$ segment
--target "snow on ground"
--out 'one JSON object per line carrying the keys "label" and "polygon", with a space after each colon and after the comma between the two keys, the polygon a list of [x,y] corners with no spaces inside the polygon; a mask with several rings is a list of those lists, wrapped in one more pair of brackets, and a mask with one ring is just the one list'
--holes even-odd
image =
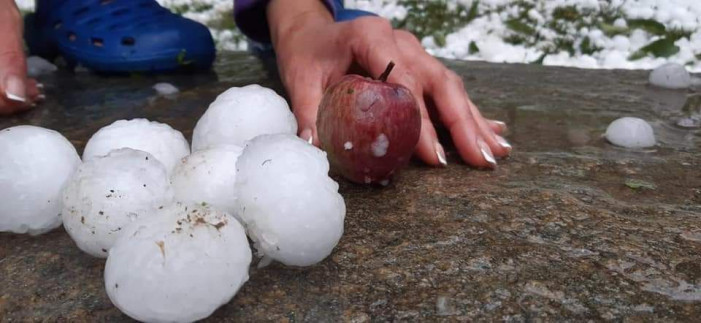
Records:
{"label": "snow on ground", "polygon": [[[527,0],[516,1],[502,0],[453,0],[433,1],[411,0],[344,0],[347,7],[372,11],[393,21],[396,26],[408,29],[418,35],[428,52],[437,56],[457,59],[515,63],[535,63],[586,68],[650,69],[669,62],[675,62],[686,66],[689,71],[701,72],[701,0]],[[163,5],[175,12],[208,25],[220,49],[231,50],[246,50],[246,40],[234,26],[231,13],[233,6],[233,0],[157,0]],[[15,0],[24,11],[33,9],[33,0]]]}
{"label": "snow on ground", "polygon": [[[445,8],[459,16],[458,20],[470,22],[444,34],[428,35],[422,38],[422,43],[431,54],[448,58],[496,62],[523,63],[540,62],[545,65],[574,66],[584,68],[650,69],[668,62],[675,62],[686,66],[690,71],[701,72],[701,0],[613,0],[607,1],[585,0],[527,0],[519,1],[497,0],[448,0]],[[401,20],[406,12],[429,10],[436,3],[405,0],[346,0],[346,6],[376,12],[389,19]],[[396,8],[402,3],[412,7],[408,10]],[[474,14],[469,10],[477,3]]]}

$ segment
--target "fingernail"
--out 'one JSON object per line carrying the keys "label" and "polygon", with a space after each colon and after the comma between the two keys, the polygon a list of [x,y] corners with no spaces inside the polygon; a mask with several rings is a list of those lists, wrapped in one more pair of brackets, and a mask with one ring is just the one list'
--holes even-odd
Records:
{"label": "fingernail", "polygon": [[478,139],[477,143],[484,158],[492,167],[494,169],[497,165],[496,161],[491,151],[491,150],[486,143],[485,141],[480,138],[481,139]]}
{"label": "fingernail", "polygon": [[497,124],[501,127],[506,127],[506,123],[502,121],[497,120],[493,120],[493,122]]}
{"label": "fingernail", "polygon": [[37,88],[42,89],[44,88],[44,84],[42,83],[38,83],[36,84]]}
{"label": "fingernail", "polygon": [[313,144],[313,134],[311,129],[309,128],[305,128],[300,134],[300,138],[304,139],[305,140],[310,144]]}
{"label": "fingernail", "polygon": [[9,75],[5,81],[5,92],[8,99],[15,101],[22,102],[26,102],[26,91],[25,86],[23,80],[18,77],[14,75]]}
{"label": "fingernail", "polygon": [[439,161],[442,166],[447,166],[447,161],[445,155],[444,149],[442,146],[439,142],[436,142],[435,145],[435,150],[437,157]]}
{"label": "fingernail", "polygon": [[37,99],[40,100],[45,100],[46,98],[47,97],[43,94],[39,94],[38,96],[37,94]]}
{"label": "fingernail", "polygon": [[512,150],[512,146],[502,137],[498,135],[496,135],[496,139],[500,146],[510,151]]}

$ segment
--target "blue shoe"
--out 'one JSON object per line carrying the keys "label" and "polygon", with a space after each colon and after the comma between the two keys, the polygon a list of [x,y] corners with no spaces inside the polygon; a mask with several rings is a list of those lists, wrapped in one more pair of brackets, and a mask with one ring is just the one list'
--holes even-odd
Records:
{"label": "blue shoe", "polygon": [[98,72],[109,73],[148,72],[164,72],[180,70],[207,69],[211,67],[216,52],[213,40],[208,28],[196,22],[179,16],[162,7],[154,0],[39,0],[36,14],[27,15],[25,19],[25,39],[29,48],[30,54],[42,56],[50,59],[60,55],[72,66],[79,64]]}

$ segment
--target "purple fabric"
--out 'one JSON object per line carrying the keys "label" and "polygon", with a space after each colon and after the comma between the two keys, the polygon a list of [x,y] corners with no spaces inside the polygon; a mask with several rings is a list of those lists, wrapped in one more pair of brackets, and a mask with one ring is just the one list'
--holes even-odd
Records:
{"label": "purple fabric", "polygon": [[[254,41],[264,43],[270,43],[270,32],[266,17],[266,7],[270,0],[234,0],[234,18],[237,26],[242,33]],[[338,8],[336,8],[333,0],[319,0],[323,2],[334,17]]]}

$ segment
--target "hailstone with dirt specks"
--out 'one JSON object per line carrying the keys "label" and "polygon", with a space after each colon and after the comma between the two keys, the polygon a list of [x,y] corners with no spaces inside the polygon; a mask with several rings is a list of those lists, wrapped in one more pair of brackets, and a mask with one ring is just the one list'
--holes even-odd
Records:
{"label": "hailstone with dirt specks", "polygon": [[73,145],[59,133],[52,130],[34,126],[17,126],[0,130],[0,231],[6,231],[18,233],[28,233],[35,235],[49,231],[61,225],[61,192],[65,185],[80,163],[80,159]]}
{"label": "hailstone with dirt specks", "polygon": [[654,132],[651,126],[643,119],[632,117],[623,117],[612,122],[608,127],[605,134],[606,139],[613,144],[619,146],[630,148],[642,148],[654,146],[656,142]]}
{"label": "hailstone with dirt specks", "polygon": [[246,141],[263,134],[275,134],[279,133],[296,134],[297,130],[297,123],[286,101],[272,90],[258,85],[254,84],[242,87],[233,87],[220,94],[198,121],[194,129],[192,140],[192,150],[196,151],[221,145],[232,145],[243,146]]}
{"label": "hailstone with dirt specks", "polygon": [[130,148],[144,151],[150,153],[164,165],[169,173],[182,158],[190,154],[188,142],[180,132],[165,124],[145,119],[133,119],[129,120],[119,120],[98,130],[89,140],[83,152],[83,161],[87,161],[97,157],[107,155],[110,151],[121,148]]}
{"label": "hailstone with dirt specks", "polygon": [[215,148],[197,151],[182,160],[175,168],[171,177],[171,181],[177,201],[211,205],[237,217],[235,208],[236,196],[235,184],[236,172],[236,162],[242,151],[239,146],[220,146]]}
{"label": "hailstone with dirt specks", "polygon": [[251,260],[251,251],[243,228],[236,219],[221,211],[207,207],[176,203],[130,225],[109,252],[104,274],[106,291],[112,303],[123,312],[136,320],[148,322],[188,322],[206,318],[220,306],[229,302],[240,288],[248,279],[248,271]]}
{"label": "hailstone with dirt specks", "polygon": [[319,262],[328,256],[337,244],[343,233],[343,224],[346,210],[344,200],[338,192],[338,184],[328,177],[329,165],[324,152],[293,135],[285,134],[259,136],[248,142],[237,162],[238,172],[236,182],[238,214],[247,227],[248,234],[255,243],[256,250],[262,255],[292,266],[308,266]]}
{"label": "hailstone with dirt specks", "polygon": [[667,63],[656,68],[649,74],[649,83],[655,86],[672,89],[684,89],[690,87],[692,82],[690,75],[684,66],[676,63]]}
{"label": "hailstone with dirt specks", "polygon": [[65,229],[80,249],[95,257],[107,257],[108,252],[127,225],[141,217],[151,216],[159,209],[173,202],[173,194],[165,167],[149,153],[128,148],[111,151],[107,156],[88,160],[80,166],[64,189],[62,217]]}

